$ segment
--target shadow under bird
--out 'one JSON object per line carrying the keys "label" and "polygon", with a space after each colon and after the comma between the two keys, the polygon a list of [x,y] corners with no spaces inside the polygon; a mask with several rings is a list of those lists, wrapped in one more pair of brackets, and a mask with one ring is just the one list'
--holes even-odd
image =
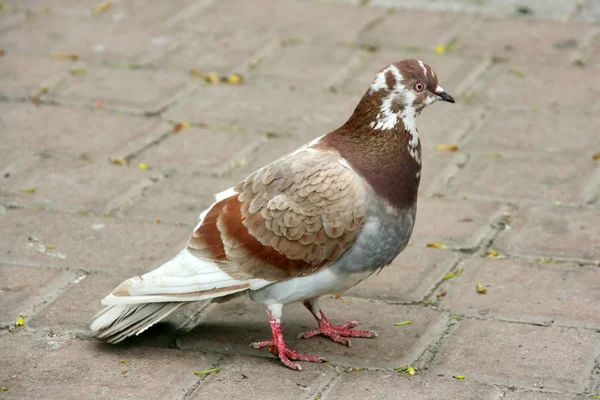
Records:
{"label": "shadow under bird", "polygon": [[300,370],[301,366],[294,361],[323,362],[323,358],[300,354],[288,348],[283,339],[281,321],[283,305],[301,301],[318,322],[318,327],[299,336],[305,338],[322,334],[341,344],[351,346],[348,337],[377,338],[376,332],[352,329],[357,322],[334,325],[327,319],[318,302],[319,296],[340,294],[389,264],[407,245],[415,224],[417,196],[421,172],[421,147],[415,119],[424,108],[438,100],[454,103],[454,99],[438,84],[438,77],[430,66],[419,60],[409,59],[391,64],[380,71],[346,123],[336,130],[320,137],[253,173],[236,186],[216,195],[216,202],[202,214],[184,250],[162,266],[141,276],[132,277],[122,283],[101,302],[107,307],[96,315],[90,327],[101,338],[113,343],[141,333],[186,303],[209,299],[225,300],[245,292],[254,301],[264,305],[270,322],[272,336],[270,340],[250,344],[257,349],[267,347],[289,368]]}

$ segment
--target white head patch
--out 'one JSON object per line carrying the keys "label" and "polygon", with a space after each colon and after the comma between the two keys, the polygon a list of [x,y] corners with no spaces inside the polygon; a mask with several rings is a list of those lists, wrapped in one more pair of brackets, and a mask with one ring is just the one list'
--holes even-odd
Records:
{"label": "white head patch", "polygon": [[[418,148],[419,142],[419,136],[416,127],[416,112],[413,103],[417,95],[402,84],[403,76],[395,65],[390,65],[379,73],[370,88],[370,94],[382,90],[389,90],[389,93],[382,100],[379,112],[376,117],[376,121],[370,122],[370,127],[376,130],[386,130],[393,129],[401,119],[411,137],[408,144],[408,150],[410,155],[419,164],[421,164],[420,156]],[[393,101],[398,98],[404,98],[404,108],[397,112],[393,112]],[[389,71],[394,78],[395,82],[394,86],[390,91],[386,77]],[[422,61],[418,61],[426,75],[428,71]]]}

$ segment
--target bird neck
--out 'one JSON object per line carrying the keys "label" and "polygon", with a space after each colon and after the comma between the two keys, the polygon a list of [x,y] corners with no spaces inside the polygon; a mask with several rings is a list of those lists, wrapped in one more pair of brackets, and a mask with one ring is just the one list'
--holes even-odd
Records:
{"label": "bird neck", "polygon": [[[377,194],[383,197],[392,205],[398,208],[403,209],[413,206],[416,200],[421,172],[421,146],[414,121],[416,114],[406,114],[406,110],[395,110],[395,116],[386,116],[395,120],[395,124],[382,120],[381,109],[373,101],[372,97],[365,96],[356,108],[352,116],[343,126],[327,135],[321,140],[323,144],[335,148],[353,168],[359,174],[372,186]],[[383,125],[377,130],[377,124]]]}

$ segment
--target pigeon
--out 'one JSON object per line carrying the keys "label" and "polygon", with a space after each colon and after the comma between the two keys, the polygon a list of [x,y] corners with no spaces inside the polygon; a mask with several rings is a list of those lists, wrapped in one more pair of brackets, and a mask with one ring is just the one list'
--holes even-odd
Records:
{"label": "pigeon", "polygon": [[281,321],[283,305],[301,302],[316,319],[318,327],[299,336],[306,339],[320,334],[348,347],[352,344],[348,338],[375,338],[376,332],[352,329],[357,322],[335,325],[330,322],[319,305],[319,297],[342,293],[391,263],[407,246],[415,224],[418,188],[421,176],[421,145],[415,119],[425,107],[439,100],[454,103],[454,99],[438,83],[438,77],[429,65],[415,58],[393,63],[380,70],[348,120],[340,128],[311,141],[297,150],[259,169],[235,186],[216,195],[214,204],[202,213],[185,248],[172,259],[153,271],[125,280],[101,301],[106,307],[95,316],[89,328],[101,339],[114,343],[141,333],[185,304],[202,300],[225,301],[244,293],[252,300],[264,306],[269,320],[272,334],[271,339],[250,344],[257,349],[266,348],[290,369],[302,370],[296,361],[325,362],[324,358],[301,354],[288,348],[283,338]]}

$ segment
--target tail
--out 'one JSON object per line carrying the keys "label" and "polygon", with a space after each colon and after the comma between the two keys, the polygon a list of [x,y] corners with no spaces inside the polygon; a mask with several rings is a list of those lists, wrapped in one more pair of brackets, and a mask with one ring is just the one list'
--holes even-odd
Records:
{"label": "tail", "polygon": [[216,298],[230,295],[250,289],[255,290],[271,283],[262,279],[240,280],[233,279],[219,268],[218,264],[197,258],[186,249],[181,252],[174,258],[155,270],[141,276],[131,278],[123,282],[110,294],[102,300],[102,304],[109,306],[97,314],[90,325],[90,329],[100,338],[112,343],[117,343],[132,335],[138,335],[166,317],[184,304],[191,302]]}

